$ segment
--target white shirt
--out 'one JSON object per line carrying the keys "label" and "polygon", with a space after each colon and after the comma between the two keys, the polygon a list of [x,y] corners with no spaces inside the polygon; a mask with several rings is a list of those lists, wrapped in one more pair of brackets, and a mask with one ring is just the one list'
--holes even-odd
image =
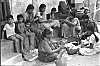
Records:
{"label": "white shirt", "polygon": [[96,43],[95,36],[92,34],[90,37],[90,38],[89,42],[94,44],[93,48],[97,51],[100,51],[100,37],[100,33],[95,32],[95,35],[98,37],[99,41],[97,42]]}
{"label": "white shirt", "polygon": [[12,35],[16,34],[15,31],[15,24],[13,22],[13,27],[12,27],[8,24],[5,25],[3,29],[3,30],[7,30],[6,31],[7,38]]}
{"label": "white shirt", "polygon": [[41,13],[41,12],[37,12],[36,16],[37,16],[44,20],[44,21],[48,20],[46,18],[46,13],[44,11],[42,16]]}

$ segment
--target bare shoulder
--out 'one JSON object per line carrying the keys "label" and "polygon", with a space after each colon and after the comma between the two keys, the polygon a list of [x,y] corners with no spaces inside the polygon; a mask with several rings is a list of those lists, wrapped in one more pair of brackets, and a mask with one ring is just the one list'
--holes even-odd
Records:
{"label": "bare shoulder", "polygon": [[48,43],[44,40],[43,39],[41,43],[44,45],[46,45]]}
{"label": "bare shoulder", "polygon": [[47,41],[43,40],[42,43],[42,44],[45,48],[46,45],[47,47],[48,45]]}
{"label": "bare shoulder", "polygon": [[26,25],[23,23],[18,23],[19,27],[20,26]]}
{"label": "bare shoulder", "polygon": [[24,25],[26,24],[22,23],[20,24]]}

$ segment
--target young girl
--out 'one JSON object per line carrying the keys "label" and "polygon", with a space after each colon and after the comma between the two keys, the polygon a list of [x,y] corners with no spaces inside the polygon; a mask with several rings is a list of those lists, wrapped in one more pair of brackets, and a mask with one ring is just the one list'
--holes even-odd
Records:
{"label": "young girl", "polygon": [[90,35],[87,39],[89,47],[88,45],[87,47],[83,48],[80,49],[80,53],[83,55],[92,55],[97,53],[100,52],[100,33],[94,31],[94,28],[90,23],[87,27],[87,31],[88,35]]}
{"label": "young girl", "polygon": [[58,18],[56,14],[56,8],[54,6],[51,10],[51,13],[47,14],[46,17],[47,15],[47,20],[51,20],[52,22],[53,25],[54,23],[53,27],[58,27],[56,26],[60,27],[60,22],[59,24]]}
{"label": "young girl", "polygon": [[[7,37],[9,40],[13,40],[15,45],[15,49],[17,53],[22,52],[20,53],[24,53],[23,46],[23,39],[24,41],[23,37],[18,34],[15,33],[15,25],[14,20],[12,15],[10,15],[6,17],[8,23],[4,26],[3,31],[4,29],[3,34],[4,34],[5,29],[6,31]],[[20,45],[19,46],[19,39],[20,41]],[[20,46],[21,45],[21,49],[20,51]]]}
{"label": "young girl", "polygon": [[31,21],[29,22],[34,22],[34,6],[31,4],[29,4],[26,9],[26,10],[23,15],[23,17],[26,23],[27,20]]}
{"label": "young girl", "polygon": [[[26,21],[26,23],[25,24],[23,23],[23,20],[24,20],[23,17],[21,14],[17,16],[17,19],[18,19],[18,30],[19,30],[19,34],[24,37],[25,39],[24,38],[25,48],[26,50],[29,51],[29,49],[31,50],[34,49],[34,38],[35,38],[35,34],[31,32],[29,28],[30,28],[30,21]],[[28,47],[28,45],[31,45]],[[26,42],[26,41],[28,41]],[[25,24],[26,24],[26,25]],[[26,44],[27,43],[27,44]],[[30,47],[30,48],[29,48]]]}
{"label": "young girl", "polygon": [[39,12],[35,15],[38,17],[39,23],[41,23],[41,25],[45,27],[47,29],[51,30],[53,33],[53,28],[52,30],[51,26],[56,26],[54,25],[58,26],[59,25],[55,25],[59,23],[59,21],[53,21],[55,20],[51,21],[53,20],[47,20],[46,13],[45,14],[46,5],[45,4],[41,4],[39,8]]}

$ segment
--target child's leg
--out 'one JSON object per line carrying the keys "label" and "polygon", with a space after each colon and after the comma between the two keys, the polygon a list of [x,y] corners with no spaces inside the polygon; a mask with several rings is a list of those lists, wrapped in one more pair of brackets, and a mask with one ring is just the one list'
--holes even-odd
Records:
{"label": "child's leg", "polygon": [[29,43],[28,36],[27,36],[24,34],[20,34],[24,39],[24,48],[26,52],[29,52]]}
{"label": "child's leg", "polygon": [[19,38],[18,40],[15,36],[12,36],[8,37],[8,39],[13,40],[15,45],[15,49],[18,54],[20,52],[19,48],[20,50],[19,46],[20,48],[19,43]]}
{"label": "child's leg", "polygon": [[23,49],[24,45],[23,47],[24,43],[24,38],[18,34],[16,34],[15,37],[21,40],[20,44],[21,42],[21,52],[24,53],[24,47]]}
{"label": "child's leg", "polygon": [[34,33],[30,33],[29,38],[29,42],[31,51],[33,49],[34,49],[35,38],[35,34]]}

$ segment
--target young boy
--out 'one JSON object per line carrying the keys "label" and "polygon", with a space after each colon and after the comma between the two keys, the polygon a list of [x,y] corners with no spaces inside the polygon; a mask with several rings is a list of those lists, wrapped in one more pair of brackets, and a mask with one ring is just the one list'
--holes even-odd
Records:
{"label": "young boy", "polygon": [[17,24],[17,28],[16,32],[21,35],[24,39],[24,41],[25,51],[29,51],[29,41],[27,36],[25,32],[26,30],[25,24],[24,23],[24,19],[22,15],[23,14],[19,14],[18,16],[17,14],[17,22],[18,20]]}
{"label": "young boy", "polygon": [[[23,39],[24,41],[23,37],[18,34],[15,33],[15,25],[14,20],[12,15],[8,15],[6,18],[8,23],[4,26],[3,31],[3,35],[5,30],[6,30],[6,34],[8,39],[11,40],[13,40],[15,45],[15,49],[17,53],[21,52],[23,54],[24,53],[23,46]],[[21,44],[21,50],[19,50],[20,47]],[[20,45],[19,44],[19,39],[20,41]]]}
{"label": "young boy", "polygon": [[[30,22],[28,21],[26,21],[26,26],[23,22],[23,16],[21,14],[17,16],[18,24],[18,26],[19,34],[25,38],[24,40],[26,48],[24,48],[28,51],[29,51],[28,46],[30,43],[31,46],[29,46],[31,51],[32,50],[34,49],[34,40],[35,34],[34,33],[30,33],[30,29],[29,31],[30,26]],[[29,44],[28,43],[25,42],[28,42],[29,41]]]}
{"label": "young boy", "polygon": [[23,23],[24,21],[22,14],[18,14],[20,15],[17,15],[17,21],[18,21],[17,25],[18,31],[17,32],[22,36],[25,38],[26,37],[25,30],[25,24]]}

